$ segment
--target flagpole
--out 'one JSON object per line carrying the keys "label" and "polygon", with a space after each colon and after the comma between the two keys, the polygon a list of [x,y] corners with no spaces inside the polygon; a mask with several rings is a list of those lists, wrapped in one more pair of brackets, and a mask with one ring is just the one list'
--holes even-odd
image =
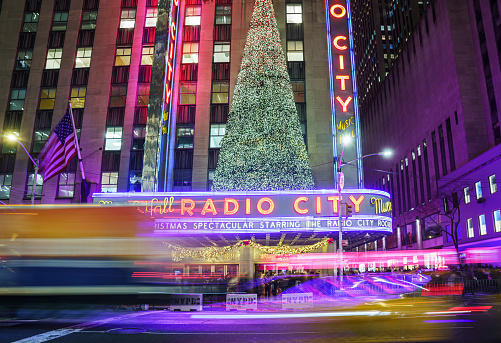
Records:
{"label": "flagpole", "polygon": [[75,136],[75,143],[77,152],[77,156],[79,163],[81,173],[82,181],[83,182],[85,182],[85,176],[81,154],[76,128],[73,114],[71,104],[69,101],[69,105],[70,115]]}

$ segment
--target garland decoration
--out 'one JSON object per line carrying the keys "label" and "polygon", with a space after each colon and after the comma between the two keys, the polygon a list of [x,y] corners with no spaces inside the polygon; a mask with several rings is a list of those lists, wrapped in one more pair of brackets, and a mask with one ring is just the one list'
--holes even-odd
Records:
{"label": "garland decoration", "polygon": [[333,243],[333,238],[326,238],[312,245],[296,247],[286,246],[264,246],[249,240],[241,240],[234,245],[222,247],[210,247],[202,249],[195,249],[183,248],[164,242],[165,245],[173,249],[172,255],[173,257],[173,261],[179,262],[185,258],[202,259],[212,262],[216,261],[217,258],[233,250],[242,246],[249,246],[257,249],[266,254],[283,255],[293,255],[311,252],[319,248]]}

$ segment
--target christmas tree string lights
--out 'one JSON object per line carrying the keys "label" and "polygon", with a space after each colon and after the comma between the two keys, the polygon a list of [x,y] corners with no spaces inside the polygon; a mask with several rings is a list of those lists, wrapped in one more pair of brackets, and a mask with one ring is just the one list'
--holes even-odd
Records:
{"label": "christmas tree string lights", "polygon": [[304,189],[314,189],[314,184],[292,90],[271,0],[256,0],[230,111],[225,135],[223,139],[213,183],[213,191],[287,190]]}
{"label": "christmas tree string lights", "polygon": [[202,259],[211,262],[216,261],[218,257],[222,256],[241,246],[249,246],[257,249],[266,254],[281,255],[293,255],[311,252],[322,247],[333,243],[333,238],[326,238],[312,245],[295,247],[287,246],[264,246],[249,240],[242,240],[231,246],[219,247],[210,247],[202,249],[195,249],[183,248],[164,242],[165,245],[173,249],[172,254],[173,261],[179,262],[186,258],[197,259]]}

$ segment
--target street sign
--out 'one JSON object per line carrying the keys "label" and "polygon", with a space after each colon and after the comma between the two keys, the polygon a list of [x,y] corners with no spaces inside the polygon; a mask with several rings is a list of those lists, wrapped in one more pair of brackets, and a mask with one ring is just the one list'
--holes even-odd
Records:
{"label": "street sign", "polygon": [[342,246],[348,246],[349,244],[348,240],[342,240]]}

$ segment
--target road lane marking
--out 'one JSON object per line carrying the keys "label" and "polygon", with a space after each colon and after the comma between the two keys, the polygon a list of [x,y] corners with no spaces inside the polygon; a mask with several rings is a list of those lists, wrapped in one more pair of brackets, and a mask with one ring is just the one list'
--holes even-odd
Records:
{"label": "road lane marking", "polygon": [[110,322],[122,320],[132,318],[150,313],[151,312],[142,312],[138,313],[134,313],[95,321],[78,324],[64,328],[59,329],[50,331],[26,338],[13,342],[11,343],[42,343],[74,333],[79,332],[86,329],[106,324]]}

